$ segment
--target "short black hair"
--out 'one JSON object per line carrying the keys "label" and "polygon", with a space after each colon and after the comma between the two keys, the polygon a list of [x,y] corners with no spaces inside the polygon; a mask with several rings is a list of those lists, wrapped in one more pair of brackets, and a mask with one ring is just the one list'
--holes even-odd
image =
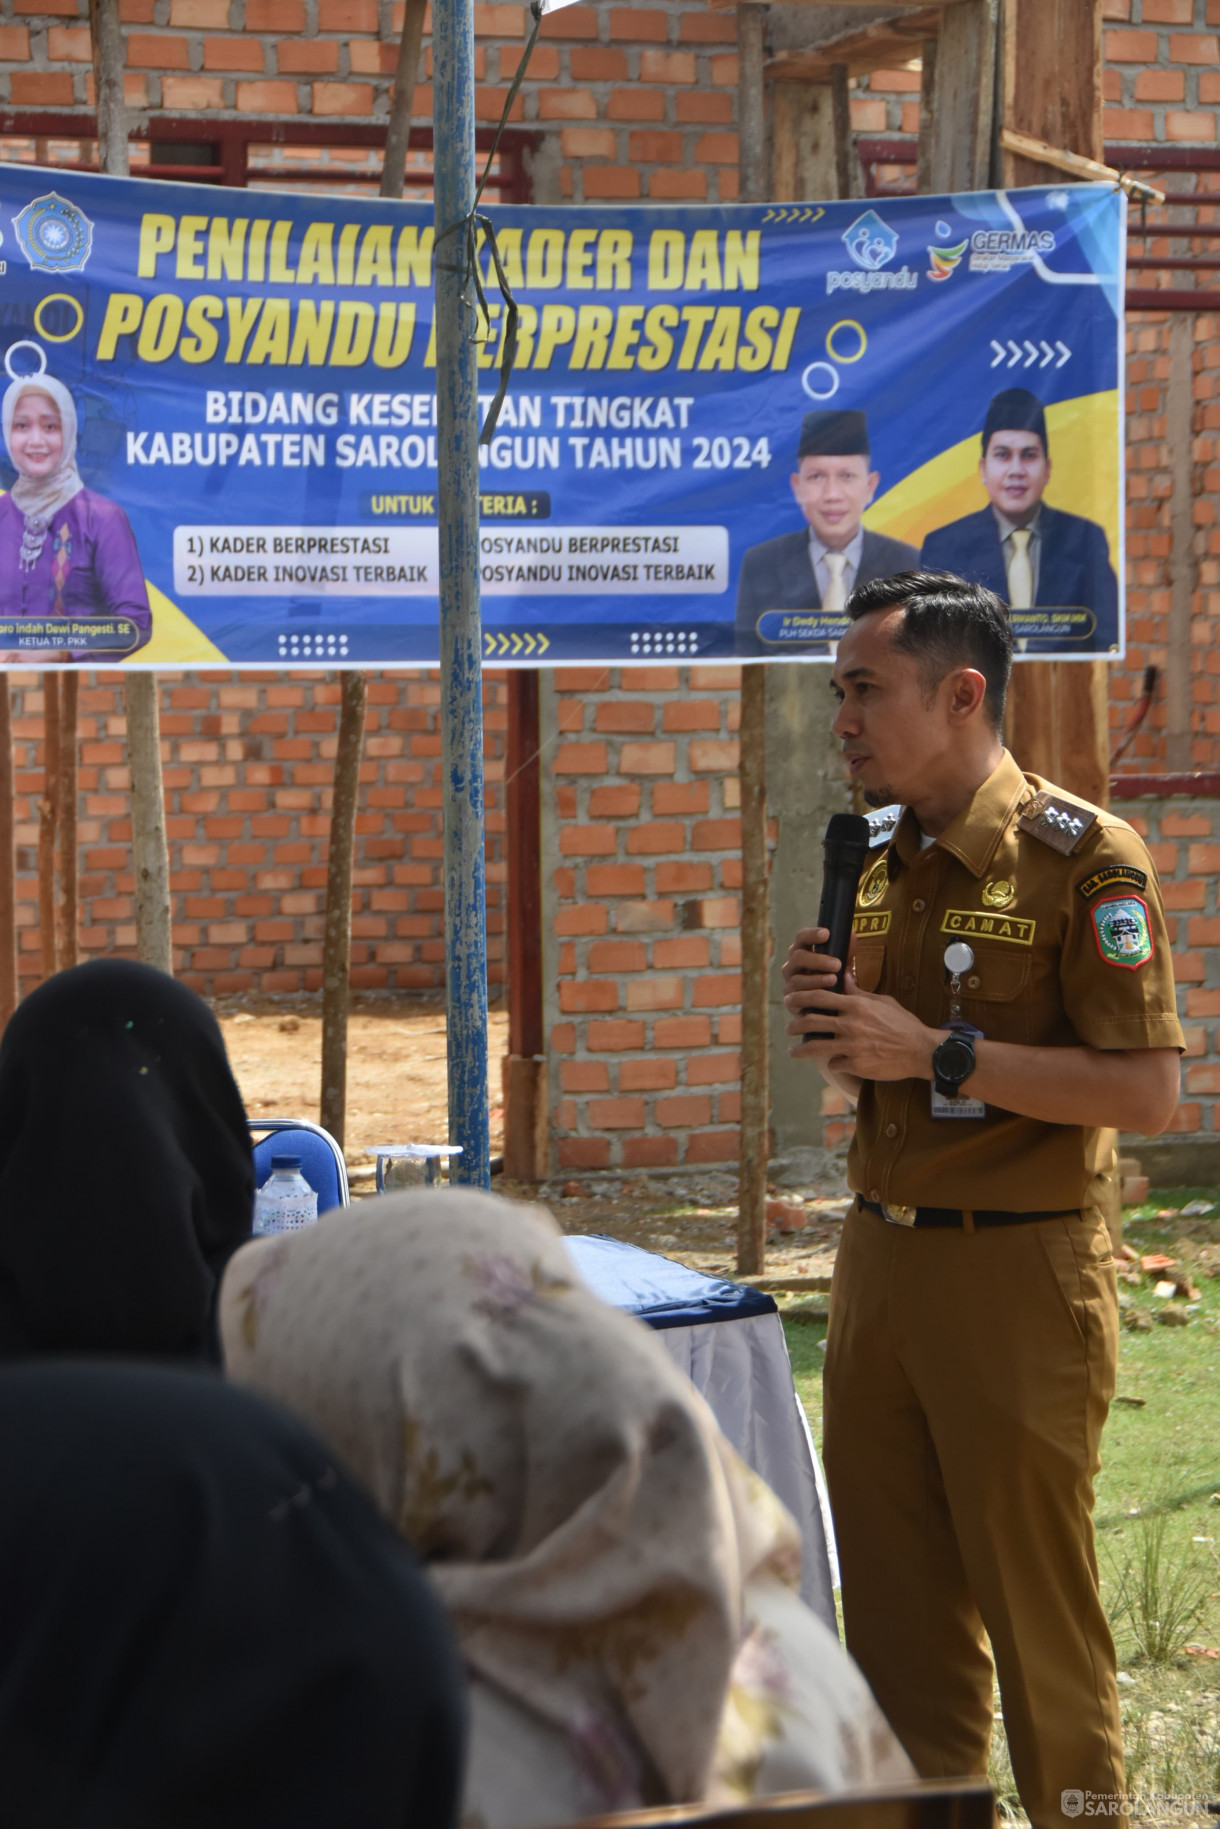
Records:
{"label": "short black hair", "polygon": [[985,705],[995,730],[1002,728],[1007,687],[1012,665],[1013,639],[1008,610],[1001,599],[989,589],[948,572],[924,572],[909,570],[858,585],[847,600],[846,613],[853,622],[881,610],[902,609],[906,613],[893,639],[893,647],[918,658],[927,688],[932,691],[953,667],[966,666],[981,672],[987,683]]}

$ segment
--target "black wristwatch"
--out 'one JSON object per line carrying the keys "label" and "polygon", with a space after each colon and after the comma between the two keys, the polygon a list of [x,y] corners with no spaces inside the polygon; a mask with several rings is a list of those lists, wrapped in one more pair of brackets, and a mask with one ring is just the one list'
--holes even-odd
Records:
{"label": "black wristwatch", "polygon": [[975,1069],[976,1062],[973,1037],[952,1031],[934,1049],[931,1058],[936,1092],[944,1097],[956,1098],[962,1085]]}

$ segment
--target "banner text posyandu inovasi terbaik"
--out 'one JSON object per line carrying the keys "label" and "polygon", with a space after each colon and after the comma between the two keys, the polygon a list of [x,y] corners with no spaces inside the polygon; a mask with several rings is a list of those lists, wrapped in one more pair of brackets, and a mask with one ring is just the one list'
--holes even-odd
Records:
{"label": "banner text posyandu inovasi terbaik", "polygon": [[[522,322],[516,364],[495,437],[481,452],[481,585],[486,659],[499,664],[727,657],[826,658],[853,584],[914,565],[960,572],[1005,596],[1022,653],[1071,657],[1122,655],[1122,197],[1112,186],[1084,184],[953,196],[767,206],[503,207],[490,211]],[[438,659],[436,370],[431,206],[160,184],[9,166],[0,169],[0,342],[7,371],[0,532],[0,653],[4,664],[414,664]],[[495,391],[505,313],[483,248],[489,308],[479,352],[485,411]]]}

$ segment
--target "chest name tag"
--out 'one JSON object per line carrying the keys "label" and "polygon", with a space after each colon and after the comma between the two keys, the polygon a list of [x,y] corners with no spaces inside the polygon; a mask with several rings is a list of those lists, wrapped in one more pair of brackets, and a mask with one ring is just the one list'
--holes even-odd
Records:
{"label": "chest name tag", "polygon": [[942,933],[968,937],[976,937],[1029,947],[1033,945],[1036,925],[1035,919],[975,910],[948,909],[944,913],[940,929]]}
{"label": "chest name tag", "polygon": [[852,924],[853,932],[858,936],[881,936],[887,934],[891,921],[891,910],[883,910],[875,912],[858,912],[854,915]]}

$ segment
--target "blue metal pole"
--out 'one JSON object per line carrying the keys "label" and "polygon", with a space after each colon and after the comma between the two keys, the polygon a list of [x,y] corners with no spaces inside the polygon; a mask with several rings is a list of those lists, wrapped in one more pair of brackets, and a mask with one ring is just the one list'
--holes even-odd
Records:
{"label": "blue metal pole", "polygon": [[449,1117],[449,1137],[463,1152],[455,1164],[457,1181],[486,1188],[490,1180],[488,1088],[483,746],[478,521],[478,408],[474,302],[462,303],[467,238],[465,224],[475,198],[474,44],[472,0],[433,0],[436,352],[437,356],[440,627]]}

